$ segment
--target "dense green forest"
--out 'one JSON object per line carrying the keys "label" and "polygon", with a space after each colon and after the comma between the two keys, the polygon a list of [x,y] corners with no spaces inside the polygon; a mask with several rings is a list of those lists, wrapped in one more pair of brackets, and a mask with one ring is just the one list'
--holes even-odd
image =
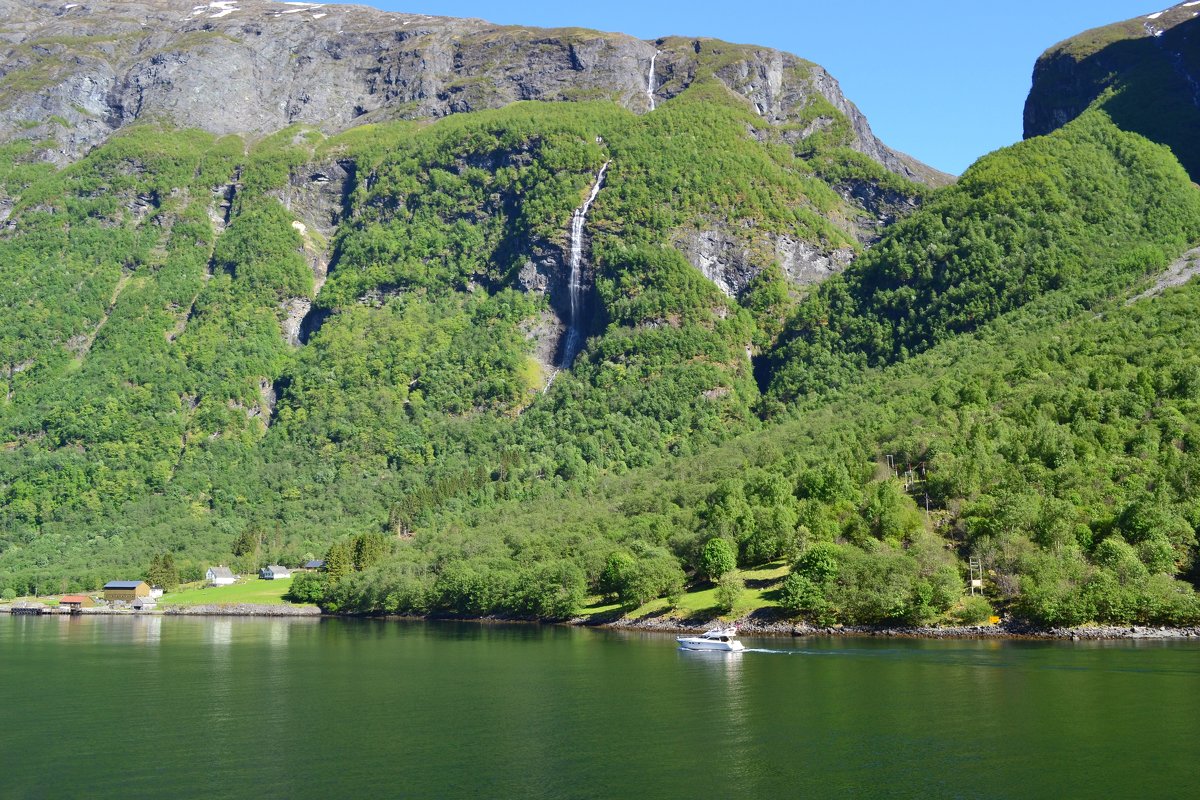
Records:
{"label": "dense green forest", "polygon": [[[1099,107],[1059,130],[983,157],[955,185],[932,191],[898,177],[851,149],[848,124],[806,138],[767,125],[716,80],[700,80],[641,117],[608,102],[525,103],[428,122],[368,124],[331,138],[297,126],[258,142],[148,126],[132,128],[60,172],[31,159],[29,146],[9,145],[0,157],[0,192],[14,204],[0,243],[0,594],[83,590],[169,564],[186,581],[217,560],[246,573],[261,564],[326,557],[329,571],[297,580],[293,594],[336,611],[569,617],[595,596],[633,608],[657,597],[674,603],[689,586],[735,586],[737,569],[784,561],[794,566],[776,593],[785,612],[822,623],[909,624],[986,618],[995,608],[1039,624],[1200,622],[1196,549],[1200,373],[1195,286],[1127,302],[1200,238],[1200,193],[1169,149],[1122,129]],[[754,276],[730,297],[687,261],[681,241],[710,228],[795,237],[822,252],[857,252],[850,268],[813,288],[792,284],[772,252],[753,252]],[[563,269],[570,220],[606,162],[606,179],[587,220],[591,281],[584,349],[570,369],[558,371],[542,346],[556,323],[556,292],[530,288],[529,271]],[[866,248],[867,211],[850,199],[863,187],[892,193],[916,209]],[[965,560],[975,556],[985,565],[987,601],[964,598]],[[322,192],[338,223],[324,236],[304,193]],[[321,189],[336,165],[347,183]]]}

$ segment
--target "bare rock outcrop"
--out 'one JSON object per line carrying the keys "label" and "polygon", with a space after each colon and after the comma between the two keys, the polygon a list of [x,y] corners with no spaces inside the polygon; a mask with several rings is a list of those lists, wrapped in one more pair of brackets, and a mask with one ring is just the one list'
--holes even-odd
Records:
{"label": "bare rock outcrop", "polygon": [[812,113],[817,98],[851,121],[851,146],[905,177],[937,184],[949,178],[882,145],[827,71],[786,53],[708,40],[662,39],[650,42],[619,34],[577,29],[546,29],[495,25],[484,21],[385,12],[361,6],[258,0],[91,0],[67,3],[38,0],[0,0],[0,141],[21,137],[54,145],[40,155],[60,164],[75,160],[121,127],[150,120],[222,134],[265,135],[299,122],[332,133],[363,123],[399,118],[433,118],[527,100],[560,101],[607,98],[640,113],[651,109],[647,86],[652,60],[658,100],[680,93],[699,77],[714,75],[773,124],[807,119],[814,131],[834,123],[825,106]]}
{"label": "bare rock outcrop", "polygon": [[728,296],[738,297],[756,276],[772,263],[778,264],[787,278],[793,283],[801,286],[817,283],[842,270],[854,259],[855,251],[850,248],[824,248],[791,235],[746,227],[738,228],[718,222],[698,230],[678,232],[673,243],[686,259]]}

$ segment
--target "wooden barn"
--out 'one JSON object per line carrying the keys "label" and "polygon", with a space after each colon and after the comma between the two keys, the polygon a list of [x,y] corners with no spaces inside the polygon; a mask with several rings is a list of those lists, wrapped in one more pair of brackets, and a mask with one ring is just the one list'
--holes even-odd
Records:
{"label": "wooden barn", "polygon": [[103,588],[105,600],[109,602],[124,602],[131,603],[138,598],[148,597],[150,593],[150,586],[144,581],[109,581]]}

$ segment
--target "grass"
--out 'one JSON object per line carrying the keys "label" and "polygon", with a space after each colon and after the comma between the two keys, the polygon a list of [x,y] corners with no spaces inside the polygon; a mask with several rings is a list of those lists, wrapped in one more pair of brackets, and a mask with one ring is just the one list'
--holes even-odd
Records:
{"label": "grass", "polygon": [[590,604],[580,610],[580,616],[598,619],[622,616],[629,619],[639,619],[654,616],[673,618],[718,617],[725,619],[736,619],[756,610],[779,607],[776,595],[779,584],[790,570],[785,562],[780,561],[765,565],[759,568],[739,571],[739,575],[747,583],[731,614],[721,614],[717,608],[715,587],[705,584],[703,588],[694,588],[683,595],[672,609],[664,598],[653,600],[621,616],[621,606],[617,603],[605,603],[603,599],[594,597],[590,599]]}
{"label": "grass", "polygon": [[289,604],[283,597],[293,583],[291,578],[271,581],[251,579],[228,586],[193,588],[184,588],[163,597],[159,603],[160,607],[175,606],[190,606],[212,604],[248,604],[281,605]]}

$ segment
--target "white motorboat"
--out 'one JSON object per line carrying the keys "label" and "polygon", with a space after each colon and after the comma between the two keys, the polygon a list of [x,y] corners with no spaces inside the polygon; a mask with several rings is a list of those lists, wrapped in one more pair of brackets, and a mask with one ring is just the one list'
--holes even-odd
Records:
{"label": "white motorboat", "polygon": [[738,652],[745,649],[743,644],[737,640],[737,632],[735,627],[719,628],[706,631],[698,636],[692,636],[676,637],[681,649],[726,652]]}

